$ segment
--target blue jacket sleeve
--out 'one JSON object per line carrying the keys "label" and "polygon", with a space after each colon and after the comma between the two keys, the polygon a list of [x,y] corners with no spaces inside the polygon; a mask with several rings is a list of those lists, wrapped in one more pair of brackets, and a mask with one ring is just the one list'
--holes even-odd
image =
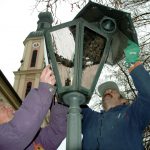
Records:
{"label": "blue jacket sleeve", "polygon": [[14,117],[13,120],[5,124],[0,125],[0,149],[3,150],[7,150],[11,149],[16,150],[21,150],[25,149],[33,139],[35,136],[40,127],[43,120],[48,110],[52,100],[53,95],[52,94],[49,90],[49,84],[44,83],[40,83],[39,88],[37,89],[32,89],[26,97],[18,111],[16,112]]}
{"label": "blue jacket sleeve", "polygon": [[41,130],[38,136],[35,141],[36,144],[40,144],[42,145],[44,149],[48,150],[48,149],[52,150],[56,150],[59,146],[63,140],[66,136],[67,121],[67,117],[68,107],[65,106],[57,103],[55,103],[54,105],[53,103],[50,114],[50,118],[49,125]]}
{"label": "blue jacket sleeve", "polygon": [[150,76],[148,72],[144,69],[143,65],[140,65],[134,69],[130,74],[133,80],[135,86],[138,91],[138,95],[136,99],[131,106],[131,111],[132,109],[131,115],[133,115],[139,124],[140,128],[143,130],[150,122]]}

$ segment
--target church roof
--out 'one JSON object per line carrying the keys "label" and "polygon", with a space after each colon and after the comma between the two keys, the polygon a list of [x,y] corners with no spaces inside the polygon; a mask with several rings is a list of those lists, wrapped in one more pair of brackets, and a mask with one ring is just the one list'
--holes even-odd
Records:
{"label": "church roof", "polygon": [[38,22],[49,22],[50,24],[54,21],[53,20],[51,13],[48,11],[44,12],[40,12],[38,16],[39,20]]}
{"label": "church roof", "polygon": [[47,28],[51,27],[53,20],[51,13],[48,11],[44,12],[40,12],[38,16],[39,19],[37,23],[38,24],[37,29],[36,31],[33,31],[29,33],[24,42],[29,38],[40,37],[44,36],[43,29],[47,29]]}

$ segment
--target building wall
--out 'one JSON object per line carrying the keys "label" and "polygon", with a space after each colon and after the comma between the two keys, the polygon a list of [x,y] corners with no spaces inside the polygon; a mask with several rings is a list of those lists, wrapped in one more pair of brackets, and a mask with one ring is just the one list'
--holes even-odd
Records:
{"label": "building wall", "polygon": [[21,104],[22,103],[20,98],[11,85],[6,78],[2,72],[1,70],[0,73],[0,101],[3,101],[9,103],[14,109],[18,109]]}

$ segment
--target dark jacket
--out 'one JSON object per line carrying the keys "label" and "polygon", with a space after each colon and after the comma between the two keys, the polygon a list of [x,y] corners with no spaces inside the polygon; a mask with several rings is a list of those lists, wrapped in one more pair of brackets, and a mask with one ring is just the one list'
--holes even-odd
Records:
{"label": "dark jacket", "polygon": [[51,111],[50,119],[50,123],[46,128],[40,129],[40,127],[44,118],[47,113],[52,102],[53,95],[50,91],[49,89],[49,85],[45,83],[40,83],[39,88],[37,89],[32,89],[26,97],[18,111],[16,112],[14,117],[13,120],[7,123],[0,125],[0,150],[32,150],[34,149],[33,144],[33,142],[37,144],[41,144],[45,150],[56,150],[59,145],[64,138],[66,134],[66,117],[67,109],[61,105],[57,104],[53,105]]}
{"label": "dark jacket", "polygon": [[106,112],[102,112],[100,113],[93,111],[89,108],[87,108],[83,109],[83,150],[143,150],[142,133],[145,128],[150,122],[150,76],[148,72],[144,69],[143,65],[138,65],[130,74],[133,80],[135,86],[138,91],[138,95],[135,101],[130,105],[123,105],[115,107]]}

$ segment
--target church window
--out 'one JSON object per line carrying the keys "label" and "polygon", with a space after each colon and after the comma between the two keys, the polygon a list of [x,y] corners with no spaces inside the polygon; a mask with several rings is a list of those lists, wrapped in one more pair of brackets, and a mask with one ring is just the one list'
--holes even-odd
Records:
{"label": "church window", "polygon": [[25,96],[26,97],[29,92],[30,91],[32,86],[32,82],[28,82],[26,87],[26,91]]}
{"label": "church window", "polygon": [[30,67],[35,67],[37,55],[37,50],[34,50],[32,54],[31,64]]}

